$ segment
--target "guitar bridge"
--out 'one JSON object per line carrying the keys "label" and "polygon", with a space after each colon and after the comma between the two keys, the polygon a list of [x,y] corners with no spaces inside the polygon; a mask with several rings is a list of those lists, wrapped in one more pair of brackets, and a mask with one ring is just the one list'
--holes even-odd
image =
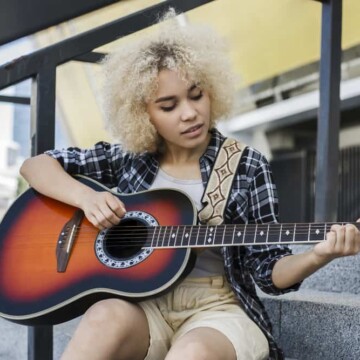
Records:
{"label": "guitar bridge", "polygon": [[70,257],[71,250],[73,246],[79,227],[84,216],[84,213],[79,209],[75,211],[73,216],[64,226],[58,238],[56,250],[57,266],[57,272],[65,272],[67,267],[68,262]]}

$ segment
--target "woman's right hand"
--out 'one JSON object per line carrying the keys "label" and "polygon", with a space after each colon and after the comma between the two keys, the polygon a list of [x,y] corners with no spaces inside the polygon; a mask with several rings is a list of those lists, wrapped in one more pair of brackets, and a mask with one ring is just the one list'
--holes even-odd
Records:
{"label": "woman's right hand", "polygon": [[94,226],[102,230],[118,224],[126,212],[124,204],[114,195],[110,192],[98,192],[75,179],[64,171],[64,170],[57,160],[45,154],[42,154],[25,160],[20,170],[21,174],[28,182],[31,186],[41,193],[62,202],[79,208],[83,210],[86,217]]}
{"label": "woman's right hand", "polygon": [[118,224],[126,212],[125,207],[122,201],[117,197],[111,193],[106,191],[99,192],[94,190],[90,188],[87,188],[82,195],[78,200],[78,206],[83,210],[86,217],[93,225],[101,230],[111,227]]}

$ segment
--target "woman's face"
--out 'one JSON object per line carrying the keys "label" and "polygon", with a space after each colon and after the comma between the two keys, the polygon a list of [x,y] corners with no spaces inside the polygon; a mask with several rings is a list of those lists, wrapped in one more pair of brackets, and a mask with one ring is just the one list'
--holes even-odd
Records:
{"label": "woman's face", "polygon": [[188,150],[197,148],[207,144],[210,120],[210,99],[208,93],[196,84],[182,79],[176,71],[164,69],[159,72],[158,79],[158,88],[153,99],[147,105],[147,110],[150,116],[150,120],[160,135],[164,140],[168,148],[172,148],[176,150],[186,149]]}

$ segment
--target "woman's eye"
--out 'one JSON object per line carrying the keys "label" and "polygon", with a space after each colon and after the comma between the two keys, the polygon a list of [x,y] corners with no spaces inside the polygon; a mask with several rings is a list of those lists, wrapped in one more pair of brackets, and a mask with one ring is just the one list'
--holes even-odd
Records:
{"label": "woman's eye", "polygon": [[166,112],[168,112],[172,111],[175,107],[175,105],[171,105],[173,106],[162,106],[161,109]]}
{"label": "woman's eye", "polygon": [[191,96],[191,99],[197,101],[195,100],[199,100],[201,99],[203,95],[202,90],[201,92],[195,95]]}

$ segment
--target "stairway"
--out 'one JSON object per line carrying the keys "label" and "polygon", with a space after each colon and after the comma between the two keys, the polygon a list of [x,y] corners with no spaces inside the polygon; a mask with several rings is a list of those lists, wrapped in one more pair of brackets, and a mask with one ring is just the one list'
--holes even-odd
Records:
{"label": "stairway", "polygon": [[[274,326],[274,334],[279,344],[284,351],[287,358],[302,360],[360,360],[360,256],[337,259],[304,281],[299,291],[276,297],[271,297],[261,293],[260,295],[267,309]],[[294,253],[302,252],[308,250],[308,246],[297,246],[293,248]]]}

